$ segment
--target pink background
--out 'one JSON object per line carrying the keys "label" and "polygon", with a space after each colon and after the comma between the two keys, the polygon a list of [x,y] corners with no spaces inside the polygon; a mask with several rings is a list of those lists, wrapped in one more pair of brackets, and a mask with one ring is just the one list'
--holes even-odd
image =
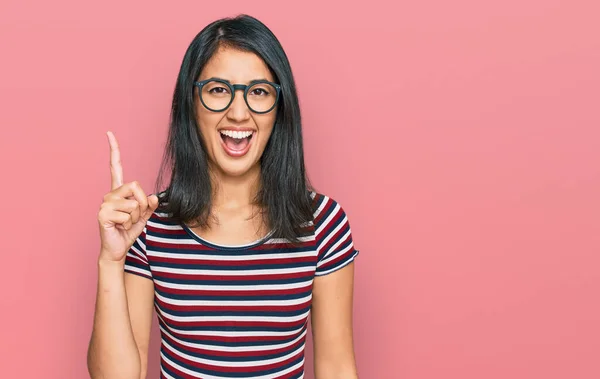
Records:
{"label": "pink background", "polygon": [[[137,179],[151,192],[163,146],[173,85],[186,46],[200,29],[215,18],[247,12],[263,20],[280,39],[292,63],[300,91],[309,173],[318,189],[339,201],[349,214],[360,255],[356,268],[355,323],[357,361],[361,379],[498,378],[600,378],[600,235],[598,231],[600,207],[600,9],[597,1],[517,0],[489,2],[477,0],[398,2],[311,2],[181,1],[107,2],[3,0],[0,6],[0,116],[2,269],[0,273],[0,365],[3,378],[86,378],[85,354],[91,327],[96,281],[96,260],[99,242],[96,217],[103,194],[109,190],[108,149],[104,131],[114,129],[122,147],[126,181]],[[150,378],[158,375],[158,340],[154,337]],[[312,370],[310,349],[307,370]]]}

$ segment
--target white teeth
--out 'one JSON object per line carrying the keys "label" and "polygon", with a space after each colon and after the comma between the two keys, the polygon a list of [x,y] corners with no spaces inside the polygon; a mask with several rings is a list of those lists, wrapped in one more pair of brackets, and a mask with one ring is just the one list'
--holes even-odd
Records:
{"label": "white teeth", "polygon": [[233,138],[237,139],[241,139],[246,138],[252,135],[254,133],[251,131],[240,131],[224,130],[219,131],[224,135]]}

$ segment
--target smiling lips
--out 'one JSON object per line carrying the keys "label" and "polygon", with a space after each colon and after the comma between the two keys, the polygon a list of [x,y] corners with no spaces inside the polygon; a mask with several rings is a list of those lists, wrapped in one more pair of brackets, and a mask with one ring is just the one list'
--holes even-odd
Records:
{"label": "smiling lips", "polygon": [[234,157],[242,157],[250,150],[252,138],[254,134],[254,130],[248,129],[221,129],[220,132],[221,139],[223,148],[228,155]]}

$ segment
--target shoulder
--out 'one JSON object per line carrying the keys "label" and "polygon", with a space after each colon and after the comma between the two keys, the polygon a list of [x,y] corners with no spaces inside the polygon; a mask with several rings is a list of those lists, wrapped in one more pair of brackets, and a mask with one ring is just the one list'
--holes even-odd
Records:
{"label": "shoulder", "polygon": [[347,216],[345,211],[341,204],[333,198],[324,194],[312,191],[311,195],[312,199],[313,221],[314,224],[317,229],[321,228],[332,222],[347,221]]}
{"label": "shoulder", "polygon": [[166,191],[163,191],[156,194],[159,200],[159,204],[157,208],[150,217],[149,222],[152,222],[162,224],[171,224],[176,223],[175,219],[173,218],[173,214],[169,212],[169,203]]}
{"label": "shoulder", "polygon": [[345,211],[338,201],[329,196],[319,193],[313,193],[314,225],[314,230],[315,240],[317,248],[318,259],[316,275],[319,276],[333,272],[353,261],[358,254],[358,250],[354,247],[354,243],[349,220]]}
{"label": "shoulder", "polygon": [[174,218],[172,213],[166,211],[168,204],[167,202],[163,202],[161,201],[158,208],[154,211],[148,220],[146,227],[149,231],[160,232],[166,230],[170,230],[177,229],[181,226],[177,219]]}

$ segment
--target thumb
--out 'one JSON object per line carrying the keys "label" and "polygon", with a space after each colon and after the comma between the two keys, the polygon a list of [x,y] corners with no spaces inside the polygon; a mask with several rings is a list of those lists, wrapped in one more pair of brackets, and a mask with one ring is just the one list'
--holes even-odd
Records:
{"label": "thumb", "polygon": [[153,194],[151,195],[150,195],[148,199],[149,203],[149,206],[153,211],[156,210],[159,204],[159,200],[157,195]]}
{"label": "thumb", "polygon": [[148,197],[148,207],[143,217],[147,220],[145,221],[149,220],[154,211],[156,210],[159,204],[159,200],[157,196],[158,195],[153,194],[149,196]]}

